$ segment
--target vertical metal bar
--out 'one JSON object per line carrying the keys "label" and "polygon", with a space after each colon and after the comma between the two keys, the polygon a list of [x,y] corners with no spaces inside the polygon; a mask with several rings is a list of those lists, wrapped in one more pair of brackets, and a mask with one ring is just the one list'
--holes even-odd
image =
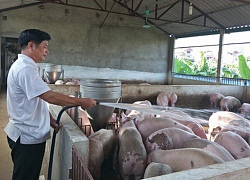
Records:
{"label": "vertical metal bar", "polygon": [[222,62],[221,64],[222,60],[222,57],[223,43],[224,38],[225,30],[220,30],[219,46],[218,58],[217,71],[217,79],[216,84],[219,85],[220,83],[220,78],[218,77],[221,77],[222,66],[221,68]]}
{"label": "vertical metal bar", "polygon": [[158,6],[158,0],[156,0],[155,11],[155,19],[157,19]]}
{"label": "vertical metal bar", "polygon": [[[78,106],[76,107],[74,107],[74,118],[73,118],[76,123],[78,119]],[[77,97],[79,97],[79,92],[77,91],[75,91],[75,97],[79,98]]]}
{"label": "vertical metal bar", "polygon": [[73,144],[72,149],[72,180],[94,180],[92,176],[89,171],[85,165],[85,164],[79,155],[77,151],[77,150]]}
{"label": "vertical metal bar", "polygon": [[182,0],[182,5],[181,18],[181,22],[183,22],[184,16],[184,0]]}
{"label": "vertical metal bar", "polygon": [[208,16],[204,15],[204,24],[202,25],[206,26],[206,23],[207,17]]}

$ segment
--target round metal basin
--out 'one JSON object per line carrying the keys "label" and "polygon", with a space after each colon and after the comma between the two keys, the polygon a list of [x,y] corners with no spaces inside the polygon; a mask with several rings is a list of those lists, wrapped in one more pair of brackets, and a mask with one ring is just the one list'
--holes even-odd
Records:
{"label": "round metal basin", "polygon": [[[121,90],[121,82],[116,80],[100,79],[87,79],[81,81],[80,87],[81,97],[85,97],[95,99],[96,101],[103,102],[117,103],[120,99],[122,95]],[[108,124],[109,119],[110,119],[115,108],[111,107],[101,106],[103,105],[98,105],[92,108],[86,110],[93,119],[91,120],[90,121],[92,127],[94,131],[95,132],[101,129],[106,129]]]}

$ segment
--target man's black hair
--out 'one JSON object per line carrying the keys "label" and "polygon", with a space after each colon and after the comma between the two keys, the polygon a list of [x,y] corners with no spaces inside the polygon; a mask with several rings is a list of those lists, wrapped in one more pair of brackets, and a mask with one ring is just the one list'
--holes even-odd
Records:
{"label": "man's black hair", "polygon": [[33,42],[37,45],[39,45],[42,41],[47,40],[49,41],[51,38],[51,36],[46,32],[36,29],[28,29],[26,30],[25,30],[20,34],[18,42],[19,42],[21,49],[25,48],[28,44],[29,42]]}

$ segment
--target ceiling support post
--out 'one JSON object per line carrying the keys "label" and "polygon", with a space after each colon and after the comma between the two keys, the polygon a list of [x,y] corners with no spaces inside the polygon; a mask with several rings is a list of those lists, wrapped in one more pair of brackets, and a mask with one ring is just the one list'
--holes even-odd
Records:
{"label": "ceiling support post", "polygon": [[222,69],[221,64],[222,66],[222,57],[223,45],[225,30],[220,30],[219,45],[218,59],[217,70],[217,75],[216,84],[218,85],[220,84],[220,80]]}

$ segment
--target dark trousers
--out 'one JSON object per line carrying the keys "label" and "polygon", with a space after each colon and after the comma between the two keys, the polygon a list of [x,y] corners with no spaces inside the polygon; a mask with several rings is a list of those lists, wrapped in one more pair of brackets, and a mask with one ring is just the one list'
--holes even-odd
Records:
{"label": "dark trousers", "polygon": [[20,144],[20,138],[15,142],[8,137],[7,138],[8,144],[12,151],[11,150],[11,155],[14,166],[13,169],[13,173],[12,180],[38,180],[39,178],[40,173],[43,159],[45,150],[46,141],[42,143],[38,144]]}

